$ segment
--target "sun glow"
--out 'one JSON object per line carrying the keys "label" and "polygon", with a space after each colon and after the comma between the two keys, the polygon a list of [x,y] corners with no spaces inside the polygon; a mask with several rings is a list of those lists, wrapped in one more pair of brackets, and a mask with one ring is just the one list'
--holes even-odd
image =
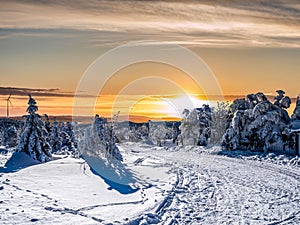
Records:
{"label": "sun glow", "polygon": [[186,93],[182,93],[179,95],[130,95],[109,95],[99,96],[98,99],[95,110],[95,113],[99,114],[105,117],[111,117],[119,112],[120,120],[129,120],[137,122],[144,122],[150,119],[153,120],[181,120],[183,109],[188,109],[190,110],[194,108],[200,107],[204,104],[207,104],[207,100],[203,99],[197,95]]}

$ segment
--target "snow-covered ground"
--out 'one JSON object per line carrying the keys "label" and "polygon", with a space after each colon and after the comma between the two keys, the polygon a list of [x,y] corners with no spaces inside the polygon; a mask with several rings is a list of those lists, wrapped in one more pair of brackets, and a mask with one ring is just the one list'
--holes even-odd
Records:
{"label": "snow-covered ground", "polygon": [[[134,192],[126,193],[121,193],[100,177],[94,174],[82,159],[64,158],[47,163],[29,167],[13,173],[0,173],[0,224],[169,224],[300,224],[300,159],[271,155],[263,156],[233,154],[222,152],[216,147],[206,149],[199,147],[186,146],[182,148],[176,147],[155,147],[144,144],[126,143],[119,145],[124,159],[123,169],[132,175]],[[1,155],[0,163],[5,162],[6,155]]]}

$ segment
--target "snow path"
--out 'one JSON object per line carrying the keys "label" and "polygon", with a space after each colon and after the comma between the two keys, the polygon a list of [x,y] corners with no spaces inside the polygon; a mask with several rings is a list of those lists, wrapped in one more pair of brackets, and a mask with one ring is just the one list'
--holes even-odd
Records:
{"label": "snow path", "polygon": [[206,149],[189,146],[182,149],[168,149],[130,143],[126,143],[121,145],[125,165],[136,177],[139,181],[140,190],[134,194],[124,195],[107,189],[107,185],[90,171],[83,160],[73,159],[68,158],[27,168],[15,173],[0,173],[0,224],[123,224],[133,225],[144,224],[212,224],[300,224],[300,166],[264,160],[257,161],[240,158],[232,158],[216,154],[217,148]]}
{"label": "snow path", "polygon": [[160,224],[300,224],[300,171],[299,167],[273,164],[269,162],[238,159],[213,154],[209,154],[205,151],[196,157],[193,151],[188,152],[178,151],[173,152],[152,150],[151,152],[144,152],[149,158],[154,157],[164,158],[164,160],[173,163],[173,170],[177,170],[178,181],[175,184],[172,191],[167,195],[165,201],[158,208],[156,212],[161,218]]}

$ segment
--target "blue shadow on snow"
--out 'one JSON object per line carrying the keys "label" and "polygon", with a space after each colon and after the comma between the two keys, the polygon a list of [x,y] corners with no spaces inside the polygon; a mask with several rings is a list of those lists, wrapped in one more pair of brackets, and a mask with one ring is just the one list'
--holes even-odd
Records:
{"label": "blue shadow on snow", "polygon": [[109,186],[108,190],[115,190],[122,194],[129,194],[134,193],[140,189],[132,186],[136,181],[131,171],[128,170],[119,160],[115,159],[110,159],[109,161],[100,157],[91,156],[85,155],[80,156],[86,161],[90,168],[93,173],[103,179],[104,182]]}

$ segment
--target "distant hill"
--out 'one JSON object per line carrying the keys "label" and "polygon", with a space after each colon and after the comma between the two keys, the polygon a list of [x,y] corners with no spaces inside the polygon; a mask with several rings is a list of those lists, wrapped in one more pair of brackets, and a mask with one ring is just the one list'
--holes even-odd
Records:
{"label": "distant hill", "polygon": [[[182,118],[172,117],[166,117],[158,118],[142,116],[119,116],[118,121],[123,122],[130,121],[136,123],[144,123],[150,121],[148,120],[155,121],[180,121],[181,119]],[[75,116],[73,119],[72,115],[54,115],[56,116],[49,115],[49,118],[52,123],[53,118],[56,117],[57,121],[62,121],[64,122],[73,121],[73,120],[79,123],[92,123],[94,118],[95,117],[83,116]],[[8,119],[13,120],[25,121],[23,117],[24,116],[14,116],[16,117],[11,117]],[[7,119],[6,117],[0,117],[0,120]],[[109,120],[110,120],[110,118],[106,118]]]}

